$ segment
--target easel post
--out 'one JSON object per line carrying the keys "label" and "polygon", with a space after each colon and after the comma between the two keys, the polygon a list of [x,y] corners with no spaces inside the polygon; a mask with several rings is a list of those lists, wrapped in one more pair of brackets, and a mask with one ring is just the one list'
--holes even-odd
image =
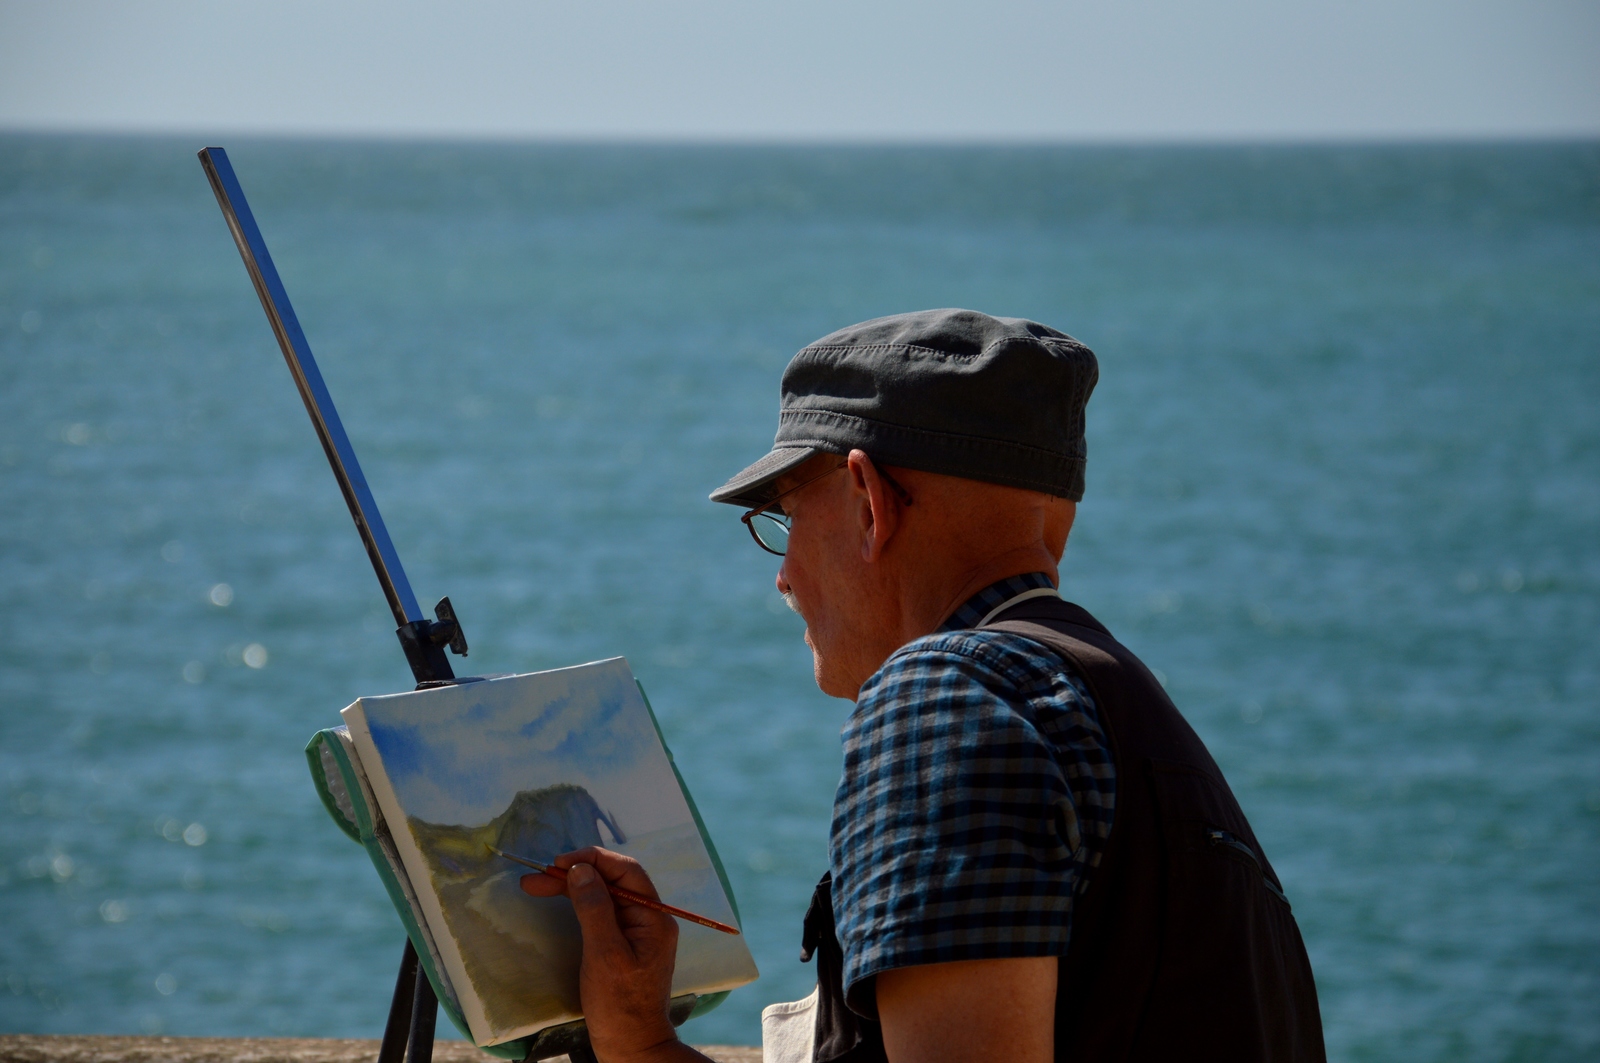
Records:
{"label": "easel post", "polygon": [[[448,598],[439,600],[433,621],[423,616],[348,438],[225,150],[207,146],[198,155],[341,490],[398,627],[396,633],[419,688],[448,685],[457,681],[443,649],[465,656],[468,646]],[[427,977],[422,974],[414,944],[408,938],[377,1063],[425,1063],[431,1063],[438,1000]]]}
{"label": "easel post", "polygon": [[414,995],[417,987],[418,957],[408,936],[398,973],[390,1010],[379,1052],[377,1063],[402,1063],[409,1039]]}

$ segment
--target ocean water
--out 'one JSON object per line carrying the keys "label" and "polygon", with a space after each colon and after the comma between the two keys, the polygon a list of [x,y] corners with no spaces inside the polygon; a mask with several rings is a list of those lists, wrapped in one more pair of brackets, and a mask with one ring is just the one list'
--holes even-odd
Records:
{"label": "ocean water", "polygon": [[[796,961],[802,908],[821,869],[845,705],[814,690],[800,625],[772,590],[774,563],[706,493],[771,441],[781,366],[801,345],[845,323],[906,309],[955,305],[1038,319],[1076,335],[1100,354],[1103,380],[1090,407],[1089,489],[1062,569],[1066,589],[1155,667],[1228,774],[1287,887],[1316,969],[1331,1056],[1338,1060],[1595,1060],[1600,1047],[1600,145],[1170,148],[944,148],[495,145],[238,141],[228,147],[420,597],[452,596],[480,671],[527,671],[625,654],[642,680],[727,864],[764,978],[685,1031],[697,1042],[756,1042],[760,1006],[807,993],[813,972]],[[378,1036],[402,936],[371,867],[316,803],[300,747],[353,698],[410,684],[380,594],[196,160],[200,140],[0,136],[0,727],[0,1030]]]}

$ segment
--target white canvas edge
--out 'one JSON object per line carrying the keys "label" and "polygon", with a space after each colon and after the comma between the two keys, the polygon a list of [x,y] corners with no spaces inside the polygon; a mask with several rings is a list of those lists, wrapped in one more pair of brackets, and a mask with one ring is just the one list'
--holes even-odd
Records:
{"label": "white canvas edge", "polygon": [[418,894],[401,859],[385,815],[377,801],[360,756],[347,725],[333,730],[347,756],[356,776],[361,796],[374,827],[374,839],[403,893],[421,932],[434,970],[442,977],[444,991],[454,1009],[461,1012],[460,995],[439,951],[433,930],[418,902]]}
{"label": "white canvas edge", "polygon": [[[368,782],[386,821],[405,823],[405,814],[398,801],[369,731],[361,698],[341,711],[362,761]],[[450,933],[432,935],[438,955],[452,984],[458,987],[458,1002],[476,1044],[481,1047],[493,1043],[479,999],[466,972],[457,941]],[[411,882],[429,882],[426,861],[406,830],[390,831],[390,837]],[[412,893],[425,923],[430,926],[448,927],[436,893],[429,885],[413,889]]]}

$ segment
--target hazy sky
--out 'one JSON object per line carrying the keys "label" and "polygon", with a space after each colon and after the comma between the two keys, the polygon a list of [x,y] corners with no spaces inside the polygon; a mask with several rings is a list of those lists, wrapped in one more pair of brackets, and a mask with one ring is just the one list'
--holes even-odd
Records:
{"label": "hazy sky", "polygon": [[0,128],[523,137],[1142,139],[1600,135],[1600,4],[1591,0],[1341,0],[1337,3],[1165,0],[1110,2],[790,0],[590,0],[586,2],[338,3],[321,0],[0,0]]}

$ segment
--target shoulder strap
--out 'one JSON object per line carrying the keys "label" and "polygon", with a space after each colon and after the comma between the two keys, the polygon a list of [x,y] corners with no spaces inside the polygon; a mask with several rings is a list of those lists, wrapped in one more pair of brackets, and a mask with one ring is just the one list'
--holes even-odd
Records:
{"label": "shoulder strap", "polygon": [[1066,659],[1089,686],[1121,771],[1134,770],[1147,759],[1179,763],[1222,780],[1221,771],[1150,669],[1087,611],[1070,602],[1050,597],[1025,601],[1006,611],[983,629],[1011,632],[1042,644]]}

